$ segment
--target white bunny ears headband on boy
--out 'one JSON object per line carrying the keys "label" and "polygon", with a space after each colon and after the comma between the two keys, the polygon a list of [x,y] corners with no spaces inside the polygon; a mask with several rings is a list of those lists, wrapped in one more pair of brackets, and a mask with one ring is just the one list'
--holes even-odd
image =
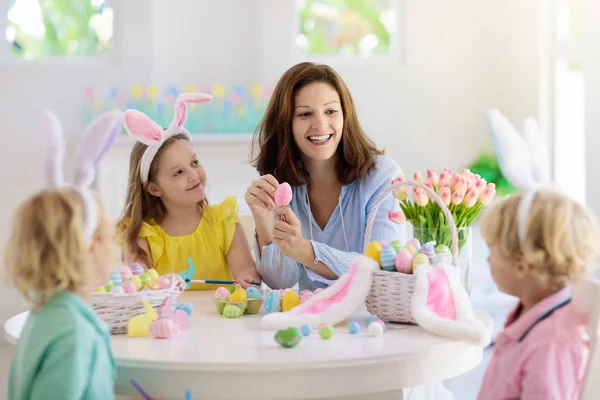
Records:
{"label": "white bunny ears headband on boy", "polygon": [[93,183],[98,165],[113,144],[116,137],[122,129],[123,113],[117,109],[96,117],[85,130],[80,140],[75,159],[73,179],[71,184],[64,182],[63,161],[65,150],[65,146],[61,124],[56,115],[49,110],[44,113],[42,119],[42,130],[47,136],[47,146],[45,164],[46,184],[50,187],[72,186],[80,193],[83,199],[85,208],[85,224],[87,237],[92,237],[97,228],[98,218],[98,205],[89,187]]}
{"label": "white bunny ears headband on boy", "polygon": [[500,168],[507,181],[524,193],[517,212],[519,237],[522,242],[527,231],[529,216],[534,197],[539,190],[550,183],[550,161],[548,148],[539,130],[537,122],[531,118],[525,119],[522,137],[514,127],[498,110],[492,109],[487,112],[487,118],[488,126]]}
{"label": "white bunny ears headband on boy", "polygon": [[164,130],[145,114],[137,110],[129,109],[125,111],[124,126],[129,135],[134,137],[138,141],[148,146],[143,155],[141,161],[140,176],[143,184],[148,181],[150,167],[153,160],[161,146],[171,137],[178,134],[185,134],[191,141],[191,135],[183,126],[187,118],[188,112],[186,103],[198,104],[208,102],[212,100],[212,96],[202,93],[186,93],[178,96],[175,102],[174,118],[168,128]]}

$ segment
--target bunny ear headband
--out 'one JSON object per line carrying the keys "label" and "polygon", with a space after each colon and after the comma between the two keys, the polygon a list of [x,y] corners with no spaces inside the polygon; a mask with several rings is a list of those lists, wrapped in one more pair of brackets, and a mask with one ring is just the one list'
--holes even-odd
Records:
{"label": "bunny ear headband", "polygon": [[94,180],[98,164],[108,151],[122,128],[123,113],[117,109],[96,117],[85,130],[80,140],[78,149],[75,156],[75,162],[73,180],[71,184],[64,183],[63,162],[65,147],[61,125],[56,115],[51,111],[46,111],[42,118],[42,129],[47,139],[47,147],[45,165],[46,182],[49,187],[72,186],[80,193],[84,201],[85,211],[85,224],[88,237],[92,236],[97,228],[98,212],[98,206],[89,188]]}
{"label": "bunny ear headband", "polygon": [[527,231],[529,216],[534,197],[541,187],[547,186],[550,181],[550,161],[548,148],[540,132],[536,120],[529,118],[525,120],[522,137],[514,127],[498,110],[492,109],[487,112],[487,123],[500,168],[507,181],[524,193],[517,212],[519,239],[523,240]]}
{"label": "bunny ear headband", "polygon": [[138,141],[148,146],[143,155],[141,161],[140,175],[142,183],[147,182],[151,163],[162,145],[171,137],[178,134],[185,134],[191,141],[191,135],[183,126],[187,118],[188,112],[186,103],[192,103],[196,104],[208,102],[212,100],[212,96],[201,93],[186,93],[178,96],[175,103],[175,108],[173,120],[168,128],[164,130],[145,114],[137,110],[129,109],[125,111],[124,126],[129,135],[134,137]]}

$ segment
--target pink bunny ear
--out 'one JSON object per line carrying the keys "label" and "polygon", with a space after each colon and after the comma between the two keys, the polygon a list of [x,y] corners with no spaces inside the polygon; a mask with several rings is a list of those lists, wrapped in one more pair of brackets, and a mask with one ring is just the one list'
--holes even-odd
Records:
{"label": "pink bunny ear", "polygon": [[161,142],[163,135],[163,129],[145,114],[137,110],[131,109],[125,110],[124,122],[124,126],[129,135],[134,137],[138,141],[147,145],[155,145]]}
{"label": "pink bunny ear", "polygon": [[46,138],[47,145],[45,161],[44,165],[47,184],[53,187],[59,186],[63,184],[63,171],[62,166],[65,149],[65,145],[62,132],[62,128],[57,116],[51,111],[47,111],[42,114],[41,128]]}
{"label": "pink bunny ear", "polygon": [[100,161],[108,151],[122,128],[123,120],[123,113],[119,110],[113,110],[96,117],[83,133],[75,159],[74,175],[73,184],[82,187],[89,187],[92,183],[95,177],[97,167]]}
{"label": "pink bunny ear", "polygon": [[186,93],[178,96],[175,103],[175,107],[174,118],[171,126],[179,127],[183,126],[187,118],[187,107],[186,103],[198,104],[212,101],[212,96],[207,94],[201,93]]}

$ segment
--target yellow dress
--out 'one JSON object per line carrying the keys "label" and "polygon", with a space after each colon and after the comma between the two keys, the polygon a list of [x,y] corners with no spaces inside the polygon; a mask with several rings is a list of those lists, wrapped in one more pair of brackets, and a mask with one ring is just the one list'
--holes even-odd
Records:
{"label": "yellow dress", "polygon": [[[236,226],[239,220],[237,198],[233,196],[224,200],[221,204],[208,206],[204,211],[201,221],[193,233],[185,236],[170,237],[158,224],[144,222],[138,235],[148,240],[154,267],[160,275],[171,273],[177,273],[188,269],[188,257],[192,258],[196,267],[195,279],[210,280],[234,280],[225,258],[232,242]],[[190,289],[195,290],[214,290],[219,286],[193,283]]]}

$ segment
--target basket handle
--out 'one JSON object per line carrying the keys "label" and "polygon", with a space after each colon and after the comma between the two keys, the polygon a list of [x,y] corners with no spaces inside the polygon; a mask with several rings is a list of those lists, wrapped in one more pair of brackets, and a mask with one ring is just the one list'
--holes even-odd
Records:
{"label": "basket handle", "polygon": [[373,208],[369,214],[367,220],[367,224],[365,232],[364,247],[362,248],[366,249],[371,240],[372,230],[376,215],[380,205],[386,198],[391,193],[397,189],[403,187],[413,186],[423,189],[439,205],[442,212],[447,219],[451,230],[452,244],[451,252],[453,260],[453,264],[457,267],[459,266],[458,250],[458,241],[457,228],[452,215],[450,211],[439,196],[434,190],[419,182],[408,180],[406,181],[398,182],[390,186],[377,197]]}

